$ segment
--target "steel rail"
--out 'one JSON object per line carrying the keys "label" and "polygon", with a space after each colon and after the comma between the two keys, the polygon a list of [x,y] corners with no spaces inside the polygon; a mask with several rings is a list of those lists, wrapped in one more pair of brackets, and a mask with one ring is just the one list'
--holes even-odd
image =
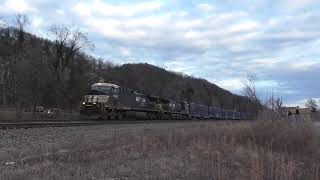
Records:
{"label": "steel rail", "polygon": [[[99,121],[97,120],[87,121],[81,120],[83,121],[31,121],[9,122],[1,122],[0,120],[0,129],[21,129],[26,128],[24,129],[35,128],[56,127],[62,127],[83,126],[89,126],[108,125],[112,125],[133,124],[142,124],[163,123],[169,123],[190,122],[222,122],[222,120],[200,120],[190,119],[192,120],[104,120]],[[223,120],[224,121],[247,121],[245,120]]]}

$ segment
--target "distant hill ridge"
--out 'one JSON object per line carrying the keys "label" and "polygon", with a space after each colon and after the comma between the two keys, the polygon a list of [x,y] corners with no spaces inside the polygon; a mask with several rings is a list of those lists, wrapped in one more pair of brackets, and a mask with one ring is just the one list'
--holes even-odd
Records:
{"label": "distant hill ridge", "polygon": [[156,95],[168,98],[189,101],[202,104],[216,106],[228,109],[243,111],[253,111],[255,107],[246,97],[240,96],[232,93],[206,80],[189,76],[179,73],[165,70],[165,69],[152,65],[144,63],[140,63],[138,64],[125,64],[121,66],[115,66],[102,73],[106,81],[135,89],[142,93]]}

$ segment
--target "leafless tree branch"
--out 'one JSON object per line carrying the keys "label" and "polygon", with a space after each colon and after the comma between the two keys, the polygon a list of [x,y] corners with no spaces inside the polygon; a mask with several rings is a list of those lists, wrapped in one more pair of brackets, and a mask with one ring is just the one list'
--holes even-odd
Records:
{"label": "leafless tree branch", "polygon": [[257,103],[260,107],[261,105],[261,101],[258,97],[256,89],[256,76],[252,75],[253,74],[248,74],[246,78],[247,79],[242,80],[242,83],[244,87],[243,90],[244,95],[249,98],[252,102]]}
{"label": "leafless tree branch", "polygon": [[309,109],[314,109],[315,110],[318,106],[317,102],[315,102],[317,101],[311,98],[309,98],[306,103],[306,107],[311,108]]}
{"label": "leafless tree branch", "polygon": [[2,17],[0,17],[0,28],[4,28],[5,26],[4,18]]}
{"label": "leafless tree branch", "polygon": [[64,25],[52,25],[50,29],[49,30],[53,35],[56,50],[57,62],[55,63],[55,67],[56,69],[60,68],[63,69],[70,61],[76,53],[83,49],[93,49],[94,47],[93,43],[91,43],[88,39],[87,34],[82,32],[78,30],[73,30],[70,28]]}

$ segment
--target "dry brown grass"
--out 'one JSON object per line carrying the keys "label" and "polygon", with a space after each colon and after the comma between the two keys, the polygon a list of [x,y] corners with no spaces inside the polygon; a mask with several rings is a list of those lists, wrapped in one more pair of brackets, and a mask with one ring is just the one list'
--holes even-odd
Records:
{"label": "dry brown grass", "polygon": [[0,120],[11,120],[16,119],[16,113],[15,112],[7,111],[0,111]]}
{"label": "dry brown grass", "polygon": [[88,142],[83,138],[70,144],[59,145],[43,144],[15,151],[9,159],[16,162],[14,165],[0,166],[0,179],[109,179],[113,178],[126,179],[213,179],[217,180],[230,179],[260,180],[264,179],[287,180],[320,180],[320,168],[319,137],[308,124],[293,125],[287,122],[269,121],[258,121],[251,123],[215,123],[208,126],[161,131],[149,129],[145,129],[143,135],[132,136],[115,134],[112,138]]}
{"label": "dry brown grass", "polygon": [[77,113],[64,113],[48,114],[44,112],[39,112],[35,113],[31,112],[25,112],[7,111],[0,111],[0,121],[2,120],[6,121],[13,120],[11,121],[18,120],[78,120],[79,118],[79,114]]}

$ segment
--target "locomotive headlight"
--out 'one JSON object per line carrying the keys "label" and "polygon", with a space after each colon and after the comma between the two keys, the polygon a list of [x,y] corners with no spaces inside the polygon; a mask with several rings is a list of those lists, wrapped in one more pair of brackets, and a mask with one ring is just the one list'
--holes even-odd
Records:
{"label": "locomotive headlight", "polygon": [[93,103],[91,103],[95,105],[97,103],[95,102]]}
{"label": "locomotive headlight", "polygon": [[82,104],[85,105],[87,103],[83,102]]}

